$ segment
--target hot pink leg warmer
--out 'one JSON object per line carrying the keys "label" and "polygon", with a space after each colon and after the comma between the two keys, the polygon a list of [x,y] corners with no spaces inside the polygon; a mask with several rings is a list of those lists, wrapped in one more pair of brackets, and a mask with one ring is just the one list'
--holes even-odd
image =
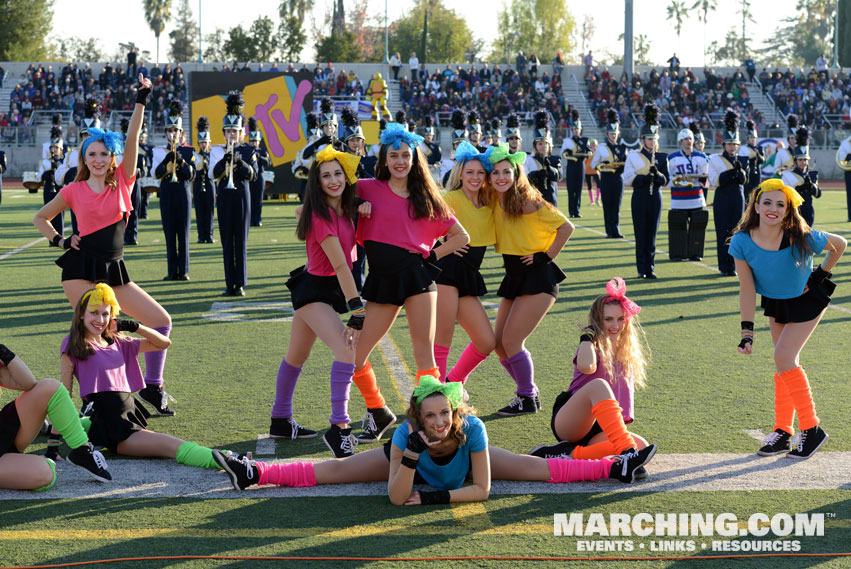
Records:
{"label": "hot pink leg warmer", "polygon": [[449,373],[448,381],[466,383],[469,375],[473,371],[488,357],[488,354],[484,354],[477,350],[471,341],[465,349],[456,364]]}
{"label": "hot pink leg warmer", "polygon": [[262,485],[273,484],[278,486],[297,487],[310,487],[316,485],[316,481],[313,463],[298,462],[294,463],[281,463],[267,464],[263,462],[256,462],[255,466],[259,471],[259,476],[258,485]]}
{"label": "hot pink leg warmer", "polygon": [[440,381],[445,384],[446,381],[446,373],[450,348],[443,346],[434,344],[433,348],[434,358],[440,373]]}
{"label": "hot pink leg warmer", "polygon": [[562,483],[582,481],[594,481],[604,479],[608,479],[613,462],[611,459],[589,460],[557,459],[547,459],[547,461],[551,476],[548,482],[553,483]]}

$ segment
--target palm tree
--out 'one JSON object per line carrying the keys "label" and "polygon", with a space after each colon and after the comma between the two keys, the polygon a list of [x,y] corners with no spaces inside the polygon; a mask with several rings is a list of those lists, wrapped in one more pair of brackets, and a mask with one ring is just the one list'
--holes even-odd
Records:
{"label": "palm tree", "polygon": [[279,14],[281,18],[294,17],[298,18],[299,21],[304,22],[305,20],[305,15],[313,9],[314,5],[314,0],[281,0],[279,7]]}
{"label": "palm tree", "polygon": [[170,9],[171,11],[171,0],[143,0],[145,14],[145,18],[156,37],[157,41],[157,65],[159,62],[159,44],[160,34],[164,31],[165,25],[171,18]]}
{"label": "palm tree", "polygon": [[698,10],[698,20],[702,22],[704,27],[704,42],[703,40],[704,48],[703,50],[704,54],[704,68],[706,65],[706,27],[708,15],[709,12],[714,12],[717,8],[717,0],[696,0],[689,10]]}
{"label": "palm tree", "polygon": [[684,20],[685,4],[684,0],[681,1],[671,0],[671,4],[667,8],[667,20],[673,21],[678,40],[678,51],[680,51],[680,38]]}

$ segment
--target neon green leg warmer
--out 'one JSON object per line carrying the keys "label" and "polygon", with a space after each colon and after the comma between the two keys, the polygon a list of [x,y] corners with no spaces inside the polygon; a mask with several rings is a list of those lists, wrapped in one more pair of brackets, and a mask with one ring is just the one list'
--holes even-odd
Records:
{"label": "neon green leg warmer", "polygon": [[45,459],[50,467],[52,471],[52,480],[46,485],[42,487],[32,490],[38,492],[49,490],[55,483],[56,479],[56,467],[54,461],[50,459],[45,457]]}
{"label": "neon green leg warmer", "polygon": [[192,442],[186,442],[179,447],[176,458],[177,462],[186,465],[210,469],[219,469],[220,467],[213,457],[212,452],[210,448],[200,446]]}
{"label": "neon green leg warmer", "polygon": [[75,449],[87,443],[88,439],[87,435],[80,422],[79,414],[73,403],[67,390],[64,385],[60,385],[56,392],[50,398],[47,409],[47,414],[54,427],[63,437],[70,448]]}

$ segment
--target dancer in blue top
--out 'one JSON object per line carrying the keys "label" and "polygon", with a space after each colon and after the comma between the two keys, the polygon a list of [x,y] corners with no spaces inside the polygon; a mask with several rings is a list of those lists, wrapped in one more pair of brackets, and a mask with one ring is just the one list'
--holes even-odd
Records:
{"label": "dancer in blue top", "polygon": [[[774,376],[775,392],[775,430],[766,437],[757,454],[765,456],[784,454],[790,458],[807,459],[829,438],[819,425],[808,378],[799,362],[800,354],[824,313],[835,287],[830,271],[846,249],[846,240],[838,235],[811,230],[799,212],[803,200],[798,192],[777,179],[769,179],[758,186],[730,242],[729,253],[734,259],[740,283],[740,305],[742,333],[739,350],[743,355],[752,353],[754,337],[754,318],[756,293],[763,295],[761,305],[768,320],[774,347],[774,358],[777,372]],[[812,270],[814,256],[827,249],[827,256],[816,269]],[[800,431],[790,445],[794,416],[797,411]]]}

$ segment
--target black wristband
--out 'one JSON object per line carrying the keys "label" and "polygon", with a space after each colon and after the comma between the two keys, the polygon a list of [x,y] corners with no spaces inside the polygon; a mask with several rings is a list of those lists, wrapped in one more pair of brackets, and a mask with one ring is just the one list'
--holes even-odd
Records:
{"label": "black wristband", "polygon": [[413,470],[416,470],[418,464],[418,460],[416,460],[408,456],[403,455],[401,462],[402,466],[408,467]]}
{"label": "black wristband", "polygon": [[350,311],[354,311],[361,308],[364,306],[362,298],[359,295],[348,300],[347,304]]}
{"label": "black wristband", "polygon": [[355,330],[362,330],[365,321],[365,317],[361,315],[352,315],[347,322],[346,326]]}
{"label": "black wristband", "polygon": [[51,240],[51,245],[54,246],[58,246],[59,241],[63,238],[62,237],[61,235],[57,233]]}
{"label": "black wristband", "polygon": [[70,236],[66,238],[65,237],[62,241],[62,248],[66,250],[71,249],[71,238]]}
{"label": "black wristband", "polygon": [[0,343],[0,362],[2,362],[4,366],[8,366],[11,361],[16,357],[14,353],[8,348],[4,345]]}
{"label": "black wristband", "polygon": [[140,324],[132,319],[115,319],[116,327],[117,332],[128,332],[135,333],[138,329]]}
{"label": "black wristband", "polygon": [[421,504],[425,505],[446,504],[450,504],[450,492],[446,490],[442,490],[440,491],[421,491],[420,494]]}
{"label": "black wristband", "polygon": [[533,254],[533,264],[541,264],[541,265],[550,263],[553,259],[545,252],[537,252]]}
{"label": "black wristband", "polygon": [[410,433],[407,442],[406,448],[415,453],[419,454],[428,450],[428,446],[421,436],[418,431]]}
{"label": "black wristband", "polygon": [[741,321],[741,329],[744,330],[748,330],[753,331],[754,329],[754,322],[750,321]]}
{"label": "black wristband", "polygon": [[592,342],[593,342],[595,336],[592,334],[586,332],[580,335],[580,340],[579,338],[580,343],[585,341]]}
{"label": "black wristband", "polygon": [[817,268],[812,271],[810,278],[813,282],[818,284],[823,283],[827,279],[829,279],[833,274],[827,271],[825,271],[820,264]]}
{"label": "black wristband", "polygon": [[142,104],[144,107],[147,103],[148,96],[151,92],[151,88],[137,88],[136,96],[135,101],[136,104]]}

